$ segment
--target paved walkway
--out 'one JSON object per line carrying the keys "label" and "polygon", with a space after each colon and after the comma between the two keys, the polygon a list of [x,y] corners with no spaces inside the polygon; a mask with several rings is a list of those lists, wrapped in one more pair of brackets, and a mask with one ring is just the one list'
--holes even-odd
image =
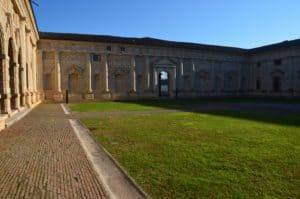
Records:
{"label": "paved walkway", "polygon": [[100,183],[70,125],[59,104],[41,104],[24,118],[10,127],[0,132],[0,198],[106,198],[101,183]]}

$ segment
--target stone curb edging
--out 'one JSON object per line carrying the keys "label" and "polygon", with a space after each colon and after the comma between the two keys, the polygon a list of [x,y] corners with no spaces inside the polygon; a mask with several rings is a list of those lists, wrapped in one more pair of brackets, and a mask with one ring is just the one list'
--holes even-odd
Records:
{"label": "stone curb edging", "polygon": [[[135,181],[125,170],[112,156],[108,151],[95,140],[91,133],[82,122],[77,119],[68,119],[77,136],[82,146],[100,179],[104,185],[104,189],[105,189],[110,198],[114,199],[121,198],[141,198],[146,199],[151,198]],[[94,146],[87,146],[92,145]]]}
{"label": "stone curb edging", "polygon": [[60,104],[63,110],[66,115],[70,115],[71,114],[69,110],[65,105],[65,104],[62,103]]}

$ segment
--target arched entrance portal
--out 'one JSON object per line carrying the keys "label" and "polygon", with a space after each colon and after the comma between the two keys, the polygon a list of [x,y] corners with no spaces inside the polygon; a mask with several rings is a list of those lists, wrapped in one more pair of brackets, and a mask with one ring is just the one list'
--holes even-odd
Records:
{"label": "arched entrance portal", "polygon": [[169,76],[168,72],[165,71],[161,71],[159,74],[159,78],[158,76],[159,82],[158,81],[159,85],[158,84],[159,91],[159,96],[161,97],[165,96],[169,96],[169,88],[170,90],[169,81]]}
{"label": "arched entrance portal", "polygon": [[13,41],[10,37],[9,42],[8,50],[9,62],[9,82],[11,98],[10,97],[11,110],[16,109],[16,104],[15,87],[15,80],[14,67],[15,67],[14,58]]}

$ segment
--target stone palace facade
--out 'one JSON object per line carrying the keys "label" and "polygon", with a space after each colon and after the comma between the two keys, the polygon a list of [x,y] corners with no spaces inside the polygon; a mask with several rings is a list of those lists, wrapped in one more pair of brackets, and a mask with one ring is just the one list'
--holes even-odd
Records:
{"label": "stone palace facade", "polygon": [[[173,98],[176,94],[179,98],[202,97],[248,96],[253,97],[291,97],[300,96],[300,40],[295,40],[248,50],[236,48],[167,41],[149,38],[128,38],[105,36],[70,34],[48,33],[39,33],[40,39],[38,43],[38,52],[43,74],[43,89],[46,99],[52,99],[58,101],[63,99],[65,90],[69,90],[70,98],[75,100],[88,99],[113,99],[159,98],[162,94],[162,86],[167,86],[167,91],[163,96]],[[164,72],[168,78],[162,82],[161,73]]]}
{"label": "stone palace facade", "polygon": [[29,0],[0,0],[0,51],[1,65],[0,80],[1,114],[9,116],[25,107],[31,107],[43,100],[63,101],[65,97],[65,91],[68,89],[70,100],[114,100],[123,99],[168,98],[216,97],[300,97],[300,40],[286,41],[281,43],[250,49],[246,49],[170,41],[161,40],[150,38],[130,38],[106,36],[53,33],[38,32],[34,14]]}

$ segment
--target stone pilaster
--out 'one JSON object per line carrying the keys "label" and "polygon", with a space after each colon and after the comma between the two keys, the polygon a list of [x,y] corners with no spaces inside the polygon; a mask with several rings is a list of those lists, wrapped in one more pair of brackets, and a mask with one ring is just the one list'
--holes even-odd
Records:
{"label": "stone pilaster", "polygon": [[63,94],[61,88],[61,66],[60,57],[60,53],[56,51],[54,57],[55,55],[55,81],[56,79],[55,84],[55,91],[54,89],[53,97],[54,101],[62,101],[63,99]]}
{"label": "stone pilaster", "polygon": [[87,85],[87,91],[88,93],[92,93],[93,92],[92,87],[92,79],[91,75],[92,73],[91,69],[92,65],[91,60],[91,56],[88,52],[86,55],[86,69],[87,73],[86,71]]}
{"label": "stone pilaster", "polygon": [[145,91],[148,92],[150,91],[150,63],[149,58],[147,55],[145,58]]}
{"label": "stone pilaster", "polygon": [[136,65],[135,56],[131,56],[131,60],[130,73],[130,93],[134,95],[136,94]]}
{"label": "stone pilaster", "polygon": [[15,64],[14,69],[14,80],[15,88],[14,92],[15,104],[15,108],[19,110],[21,109],[20,102],[20,98],[19,83],[19,67],[20,67],[19,63],[17,64]]}
{"label": "stone pilaster", "polygon": [[30,67],[28,63],[26,65],[25,77],[26,75],[25,82],[26,87],[25,96],[25,102],[28,107],[31,107],[31,102],[30,87]]}
{"label": "stone pilaster", "polygon": [[36,88],[37,96],[37,101],[40,101],[41,99],[41,90],[43,90],[42,78],[43,72],[42,73],[43,63],[43,51],[39,50],[37,52],[37,64],[36,66],[38,78],[37,81],[37,90]]}
{"label": "stone pilaster", "polygon": [[92,79],[91,74],[92,76],[92,71],[91,67],[92,67],[91,59],[91,55],[88,53],[86,53],[86,77],[87,83],[86,81],[87,89],[87,93],[85,93],[84,98],[88,100],[90,100],[94,99],[94,96],[92,88]]}
{"label": "stone pilaster", "polygon": [[173,85],[171,87],[173,92],[175,93],[177,88],[177,78],[176,67],[172,70],[174,71],[169,74],[173,76],[172,77],[170,80],[173,80],[171,84]]}
{"label": "stone pilaster", "polygon": [[33,102],[36,103],[37,101],[37,93],[38,95],[37,90],[37,69],[36,71],[37,65],[37,48],[35,45],[33,48],[33,66],[32,64],[33,70],[33,75],[32,73],[33,77]]}
{"label": "stone pilaster", "polygon": [[10,100],[11,96],[9,84],[9,69],[10,57],[6,56],[5,57],[5,58],[3,70],[3,84],[4,92],[4,113],[9,114],[11,114],[11,104]]}
{"label": "stone pilaster", "polygon": [[107,100],[111,98],[111,95],[109,85],[109,75],[108,60],[108,55],[106,54],[101,57],[103,57],[104,71],[104,87],[102,95],[102,98]]}
{"label": "stone pilaster", "polygon": [[179,84],[180,84],[179,88],[181,92],[184,91],[184,82],[185,84],[184,79],[184,63],[182,58],[180,58],[179,63],[179,76],[178,74],[179,78]]}
{"label": "stone pilaster", "polygon": [[152,78],[153,76],[152,81],[153,81],[152,84],[152,92],[155,93],[156,93],[156,92],[158,89],[158,76],[157,71],[155,67],[153,67],[152,75],[153,73]]}
{"label": "stone pilaster", "polygon": [[20,96],[20,101],[22,101],[21,106],[24,106],[26,98],[25,100],[25,84],[26,86],[25,76],[24,67],[23,67],[19,69],[20,71],[19,75],[21,75],[21,79],[22,83],[21,82],[22,86],[22,90],[20,92],[19,90]]}
{"label": "stone pilaster", "polygon": [[191,87],[190,85],[191,92],[194,92],[195,90],[195,80],[196,70],[194,61],[192,61],[192,67],[190,81],[191,79]]}

